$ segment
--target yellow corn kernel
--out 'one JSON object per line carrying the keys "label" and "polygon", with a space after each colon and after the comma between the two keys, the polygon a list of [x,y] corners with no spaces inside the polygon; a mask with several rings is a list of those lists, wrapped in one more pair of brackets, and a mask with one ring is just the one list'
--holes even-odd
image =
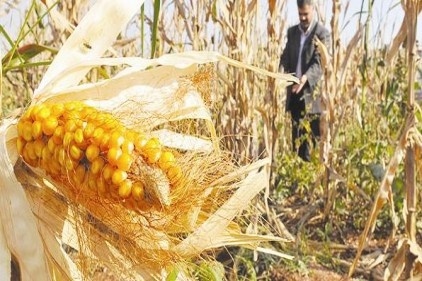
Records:
{"label": "yellow corn kernel", "polygon": [[154,138],[150,138],[147,142],[144,148],[144,149],[155,148],[161,148],[161,144],[158,138],[152,137]]}
{"label": "yellow corn kernel", "polygon": [[126,130],[124,134],[124,138],[130,142],[134,143],[138,135],[139,134],[135,131],[131,130]]}
{"label": "yellow corn kernel", "polygon": [[126,172],[118,169],[114,171],[112,175],[112,183],[116,185],[118,185],[122,183],[123,181],[127,179],[127,175],[128,176]]}
{"label": "yellow corn kernel", "polygon": [[24,149],[25,150],[27,151],[29,160],[36,160],[37,158],[35,151],[34,144],[33,142],[27,142]]}
{"label": "yellow corn kernel", "polygon": [[51,110],[51,115],[56,117],[60,116],[64,113],[65,109],[65,107],[63,103],[59,103],[52,105]]}
{"label": "yellow corn kernel", "polygon": [[63,126],[60,126],[56,127],[52,136],[54,143],[58,145],[63,143],[63,139],[64,137],[65,131]]}
{"label": "yellow corn kernel", "polygon": [[105,132],[105,134],[104,132],[100,141],[100,146],[101,150],[107,150],[109,147],[109,141],[111,136],[110,134]]}
{"label": "yellow corn kernel", "polygon": [[99,112],[95,111],[93,112],[88,115],[87,114],[87,118],[88,122],[95,124],[95,126],[97,125],[96,121],[98,113]]}
{"label": "yellow corn kernel", "polygon": [[116,164],[118,168],[119,169],[124,171],[128,171],[133,161],[132,157],[128,154],[126,153],[122,153],[120,157],[117,160]]}
{"label": "yellow corn kernel", "polygon": [[66,154],[66,152],[64,148],[63,147],[59,147],[58,152],[57,159],[60,164],[60,165],[64,166],[65,164],[65,160],[67,159]]}
{"label": "yellow corn kernel", "polygon": [[33,144],[34,151],[37,157],[37,158],[41,158],[43,149],[45,145],[42,139],[38,139],[34,141]]}
{"label": "yellow corn kernel", "polygon": [[152,164],[156,163],[159,159],[161,155],[161,145],[158,139],[156,138],[152,138],[148,140],[143,148],[143,154],[146,158],[149,163]]}
{"label": "yellow corn kernel", "polygon": [[64,166],[66,169],[66,171],[72,171],[78,166],[78,162],[77,162],[70,158],[66,157],[64,161]]}
{"label": "yellow corn kernel", "polygon": [[32,125],[32,137],[35,139],[37,139],[41,137],[42,135],[42,123],[39,121],[34,121]]}
{"label": "yellow corn kernel", "polygon": [[43,121],[44,120],[49,117],[51,113],[50,108],[46,107],[47,106],[42,106],[39,111],[36,112],[35,116],[35,120]]}
{"label": "yellow corn kernel", "polygon": [[92,119],[96,126],[101,126],[105,124],[110,117],[109,118],[108,114],[100,112],[98,112],[94,115],[92,115]]}
{"label": "yellow corn kernel", "polygon": [[63,116],[64,119],[69,121],[70,120],[74,121],[76,125],[76,121],[81,119],[80,112],[73,110],[71,111],[65,110],[62,116]]}
{"label": "yellow corn kernel", "polygon": [[90,123],[87,123],[84,129],[83,130],[83,134],[85,139],[87,139],[91,138],[94,132],[95,128],[94,124]]}
{"label": "yellow corn kernel", "polygon": [[52,174],[55,175],[59,174],[61,172],[61,168],[60,164],[56,161],[50,161],[49,164],[49,168]]}
{"label": "yellow corn kernel", "polygon": [[67,133],[66,131],[63,137],[63,146],[66,148],[70,147],[69,146],[72,142],[74,138],[74,136],[72,132],[67,131]]}
{"label": "yellow corn kernel", "polygon": [[182,178],[182,172],[180,167],[175,165],[172,165],[167,171],[167,177],[169,178],[170,182],[174,184],[175,183],[180,179]]}
{"label": "yellow corn kernel", "polygon": [[81,117],[85,119],[85,118],[97,110],[92,107],[88,106],[84,106],[81,111]]}
{"label": "yellow corn kernel", "polygon": [[122,152],[130,154],[132,154],[132,153],[134,149],[134,145],[133,141],[131,141],[127,138],[126,138],[123,143],[122,146]]}
{"label": "yellow corn kernel", "polygon": [[42,121],[42,129],[44,134],[48,136],[52,135],[58,125],[58,121],[56,117],[52,116],[50,116]]}
{"label": "yellow corn kernel", "polygon": [[77,129],[77,125],[75,120],[71,119],[69,119],[65,124],[64,129],[65,127],[65,132],[73,132]]}
{"label": "yellow corn kernel", "polygon": [[30,142],[28,141],[32,141],[33,137],[32,136],[32,123],[30,122],[24,122],[22,132],[22,137],[23,137],[25,141]]}
{"label": "yellow corn kernel", "polygon": [[165,171],[175,164],[175,158],[173,153],[169,151],[164,151],[161,155],[158,162],[160,168]]}
{"label": "yellow corn kernel", "polygon": [[135,137],[134,143],[135,147],[138,151],[142,151],[142,150],[145,146],[148,141],[148,140],[144,134],[137,134],[139,135]]}
{"label": "yellow corn kernel", "polygon": [[69,154],[73,160],[78,161],[83,158],[83,153],[81,149],[75,144],[71,144],[69,148]]}
{"label": "yellow corn kernel", "polygon": [[146,143],[144,147],[143,148],[143,152],[151,164],[157,162],[160,157],[161,153],[161,146],[160,141],[156,138],[150,138]]}
{"label": "yellow corn kernel", "polygon": [[75,130],[74,136],[74,140],[76,144],[82,144],[84,142],[84,138],[83,131],[81,128],[79,128]]}
{"label": "yellow corn kernel", "polygon": [[79,185],[83,183],[85,178],[86,170],[84,165],[83,164],[79,164],[76,168],[73,175],[74,182]]}
{"label": "yellow corn kernel", "polygon": [[148,163],[152,164],[156,163],[159,159],[161,155],[161,149],[159,148],[151,148],[147,150],[146,149],[144,153],[145,153]]}
{"label": "yellow corn kernel", "polygon": [[28,153],[28,149],[27,151],[26,143],[25,146],[23,150],[21,155],[22,155],[23,158],[26,163],[29,163],[30,159]]}
{"label": "yellow corn kernel", "polygon": [[144,184],[143,186],[142,182],[134,182],[132,186],[132,197],[136,200],[143,200],[144,198]]}
{"label": "yellow corn kernel", "polygon": [[89,189],[93,190],[94,191],[98,190],[97,189],[97,184],[98,178],[93,175],[89,174],[88,177],[88,185]]}
{"label": "yellow corn kernel", "polygon": [[31,112],[30,111],[30,116],[33,122],[34,121],[36,120],[36,116],[38,113],[44,106],[43,104],[37,104],[33,106]]}
{"label": "yellow corn kernel", "polygon": [[127,179],[122,182],[121,182],[119,186],[118,193],[121,198],[127,198],[131,195],[132,189],[132,181]]}
{"label": "yellow corn kernel", "polygon": [[121,149],[115,147],[111,147],[113,148],[110,148],[107,154],[107,158],[108,162],[112,165],[117,165],[117,161],[120,157],[122,154],[122,153]]}
{"label": "yellow corn kernel", "polygon": [[99,147],[93,144],[92,144],[88,146],[85,153],[86,153],[86,156],[89,161],[92,162],[99,156],[100,151]]}
{"label": "yellow corn kernel", "polygon": [[95,175],[99,174],[103,168],[105,163],[104,159],[101,157],[96,157],[92,163],[91,162],[90,172]]}
{"label": "yellow corn kernel", "polygon": [[104,129],[100,127],[96,127],[94,131],[92,137],[94,139],[94,143],[98,144],[99,146],[101,142],[101,140],[102,138],[104,133]]}
{"label": "yellow corn kernel", "polygon": [[106,164],[103,169],[102,174],[102,178],[103,176],[104,180],[108,182],[110,180],[111,180],[113,174],[115,170],[111,165],[107,164]]}
{"label": "yellow corn kernel", "polygon": [[79,107],[83,105],[80,102],[76,101],[71,101],[73,102],[68,102],[64,104],[65,110],[70,111],[76,110]]}
{"label": "yellow corn kernel", "polygon": [[107,192],[107,185],[104,179],[102,178],[104,177],[99,177],[97,183],[97,187],[98,193],[104,196]]}
{"label": "yellow corn kernel", "polygon": [[22,137],[18,137],[17,140],[17,149],[19,154],[22,154],[23,152],[23,150],[25,146],[26,142]]}
{"label": "yellow corn kernel", "polygon": [[121,131],[113,131],[110,138],[109,143],[110,148],[120,148],[120,147],[123,143],[125,139]]}
{"label": "yellow corn kernel", "polygon": [[52,173],[51,172],[49,168],[49,161],[50,161],[52,160],[47,160],[41,159],[40,163],[40,167],[45,170],[46,173],[48,174]]}
{"label": "yellow corn kernel", "polygon": [[22,118],[18,121],[17,126],[17,131],[19,136],[22,136],[23,135],[23,131],[24,123],[25,121],[23,117],[20,117]]}
{"label": "yellow corn kernel", "polygon": [[47,146],[50,152],[51,153],[53,154],[55,150],[56,146],[56,144],[54,142],[53,138],[50,138],[47,143]]}
{"label": "yellow corn kernel", "polygon": [[42,152],[41,159],[45,161],[50,161],[52,157],[52,153],[50,151],[47,146],[44,146],[42,150]]}

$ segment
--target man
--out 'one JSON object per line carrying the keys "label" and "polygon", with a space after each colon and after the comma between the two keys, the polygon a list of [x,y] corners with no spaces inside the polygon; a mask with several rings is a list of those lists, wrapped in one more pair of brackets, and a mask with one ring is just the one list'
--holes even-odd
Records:
{"label": "man", "polygon": [[[293,148],[302,159],[306,161],[310,161],[310,144],[308,138],[309,136],[315,146],[315,139],[319,137],[319,116],[321,111],[319,98],[316,90],[322,74],[320,55],[315,45],[314,41],[315,35],[328,47],[330,34],[327,29],[314,19],[314,4],[312,0],[297,0],[300,23],[288,29],[286,45],[280,60],[280,66],[288,73],[294,73],[300,80],[300,84],[295,84],[287,88],[286,111],[290,111],[292,119],[292,136]],[[310,122],[311,131],[309,134],[305,127],[305,119]]]}

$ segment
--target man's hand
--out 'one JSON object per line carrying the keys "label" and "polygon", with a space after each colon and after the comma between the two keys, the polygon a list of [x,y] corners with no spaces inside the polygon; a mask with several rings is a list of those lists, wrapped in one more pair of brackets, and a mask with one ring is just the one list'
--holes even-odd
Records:
{"label": "man's hand", "polygon": [[292,91],[294,94],[298,94],[302,89],[305,84],[306,84],[307,80],[307,76],[305,75],[303,75],[300,79],[299,84],[294,84],[292,87]]}

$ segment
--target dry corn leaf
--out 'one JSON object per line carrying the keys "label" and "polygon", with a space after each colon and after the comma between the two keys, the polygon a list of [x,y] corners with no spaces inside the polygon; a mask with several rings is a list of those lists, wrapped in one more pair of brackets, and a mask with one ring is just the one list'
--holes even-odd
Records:
{"label": "dry corn leaf", "polygon": [[[52,190],[48,188],[42,188],[44,182],[43,178],[28,175],[28,170],[25,170],[21,164],[15,167],[16,174],[20,181],[25,187],[27,198],[33,212],[38,221],[37,226],[42,238],[44,242],[45,248],[48,253],[47,257],[50,263],[50,270],[54,270],[55,274],[59,275],[66,280],[81,280],[82,276],[74,263],[64,251],[62,247],[62,243],[75,247],[78,251],[79,244],[70,242],[70,238],[75,239],[76,232],[73,226],[74,224],[70,223],[68,213],[68,205]],[[69,234],[71,228],[73,234]]]}
{"label": "dry corn leaf", "polygon": [[340,69],[341,73],[340,78],[337,83],[337,87],[340,88],[342,87],[340,86],[345,84],[346,75],[348,66],[350,64],[353,52],[356,48],[362,37],[363,29],[364,31],[362,24],[358,29],[355,34],[350,41],[347,46],[346,52]]}
{"label": "dry corn leaf", "polygon": [[226,231],[219,236],[220,244],[219,246],[214,246],[215,248],[227,246],[242,246],[253,249],[258,249],[257,245],[260,243],[273,241],[274,242],[288,242],[287,240],[279,237],[272,236],[266,235],[250,234],[246,234],[235,232]]}
{"label": "dry corn leaf", "polygon": [[[11,265],[10,267],[11,259],[11,254],[7,244],[6,238],[3,232],[4,231],[0,231],[0,276],[6,280],[10,280],[11,274]],[[3,229],[2,220],[0,220],[0,230],[2,230]]]}
{"label": "dry corn leaf", "polygon": [[281,258],[289,260],[293,260],[294,258],[295,257],[287,254],[281,253],[281,252],[266,248],[258,247],[255,250],[262,253],[277,256]]}
{"label": "dry corn leaf", "polygon": [[[53,235],[55,241],[59,244],[64,243],[69,246],[75,251],[80,252],[83,250],[84,255],[94,261],[101,257],[101,264],[106,265],[111,271],[116,266],[123,268],[128,268],[127,261],[123,263],[121,258],[122,254],[117,254],[115,247],[111,249],[109,245],[103,243],[104,237],[99,229],[91,225],[88,230],[84,229],[87,223],[83,216],[87,214],[84,212],[79,213],[68,208],[69,204],[48,187],[44,185],[45,180],[35,175],[28,175],[28,173],[21,173],[21,177],[32,177],[33,183],[38,182],[36,186],[28,186],[28,190],[27,194],[34,214],[38,219],[40,226],[45,234]],[[63,252],[54,245],[47,245],[51,249],[50,253],[56,265],[56,270],[61,272],[62,276],[66,276],[70,280],[82,280],[81,273],[75,266],[73,261],[69,258],[68,254]],[[132,277],[137,274],[134,272],[128,277]],[[113,272],[117,275],[121,275],[121,272]],[[62,269],[69,269],[67,273]],[[133,267],[136,265],[132,264],[129,266]],[[86,243],[92,244],[88,246]]]}
{"label": "dry corn leaf", "polygon": [[31,280],[33,276],[37,276],[43,280],[50,280],[44,256],[44,249],[42,241],[37,229],[37,225],[32,213],[21,184],[16,179],[12,163],[9,158],[9,154],[16,153],[16,147],[8,147],[7,145],[9,140],[15,137],[16,132],[8,129],[15,122],[12,120],[3,120],[3,124],[0,128],[0,155],[2,155],[0,162],[1,167],[0,172],[0,191],[2,195],[0,198],[0,204],[2,208],[0,215],[3,227],[2,230],[7,243],[8,247],[14,254],[20,263],[21,273],[23,280]]}
{"label": "dry corn leaf", "polygon": [[154,131],[153,130],[152,135],[160,139],[165,146],[168,147],[187,151],[191,150],[199,152],[211,152],[213,148],[212,143],[208,140],[206,140],[196,137],[190,135],[182,134],[172,131],[165,129]]}
{"label": "dry corn leaf", "polygon": [[[413,268],[419,268],[422,264],[422,250],[418,244],[407,239],[399,240],[398,246],[398,250],[393,258],[390,262],[384,273],[384,280],[389,281],[395,281],[400,280],[402,274],[405,268],[406,263],[406,259],[409,254],[413,255],[415,258],[413,262],[415,264]],[[412,280],[421,280],[414,277]],[[417,274],[421,272],[413,272]]]}
{"label": "dry corn leaf", "polygon": [[[83,61],[100,57],[115,40],[117,36],[126,26],[129,21],[133,16],[137,12],[144,1],[122,0],[117,7],[115,1],[109,0],[96,1],[94,5],[79,23],[75,30],[62,47],[45,74],[40,84],[35,92],[34,97],[40,92],[52,90],[50,82],[57,76],[61,76],[64,69]],[[83,79],[87,72],[83,70],[69,75],[65,75],[62,80],[54,85],[54,90],[63,89],[77,84]]]}
{"label": "dry corn leaf", "polygon": [[[394,38],[386,56],[386,65],[390,65],[397,54],[400,48],[400,47],[405,40],[407,36],[408,32],[407,18],[406,15],[403,19],[402,23],[399,30]],[[418,5],[418,9],[416,14],[419,14],[422,10],[422,5]],[[403,6],[403,1],[402,4]]]}
{"label": "dry corn leaf", "polygon": [[251,173],[241,182],[239,187],[231,198],[206,221],[176,247],[176,252],[185,257],[193,256],[207,249],[213,248],[217,245],[221,246],[221,241],[224,236],[224,231],[230,222],[242,209],[246,207],[248,202],[260,191],[268,185],[268,176],[267,169],[265,168],[259,172]]}

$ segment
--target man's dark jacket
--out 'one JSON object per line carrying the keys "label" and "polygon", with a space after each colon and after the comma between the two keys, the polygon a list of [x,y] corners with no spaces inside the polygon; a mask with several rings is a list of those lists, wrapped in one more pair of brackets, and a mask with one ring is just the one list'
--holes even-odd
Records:
{"label": "man's dark jacket", "polygon": [[[316,36],[328,47],[330,39],[330,35],[327,29],[323,25],[316,21],[310,28],[312,28],[308,37],[305,42],[303,47],[301,65],[302,75],[306,73],[308,81],[304,86],[302,91],[305,100],[305,104],[313,106],[316,97],[313,94],[321,78],[322,74],[320,55],[313,41],[314,36]],[[287,43],[280,60],[280,69],[283,67],[285,73],[295,73],[299,55],[300,45],[301,31],[298,24],[289,28],[287,35]],[[287,88],[286,109],[289,112],[290,108],[291,86]],[[320,111],[317,108],[316,111]]]}

